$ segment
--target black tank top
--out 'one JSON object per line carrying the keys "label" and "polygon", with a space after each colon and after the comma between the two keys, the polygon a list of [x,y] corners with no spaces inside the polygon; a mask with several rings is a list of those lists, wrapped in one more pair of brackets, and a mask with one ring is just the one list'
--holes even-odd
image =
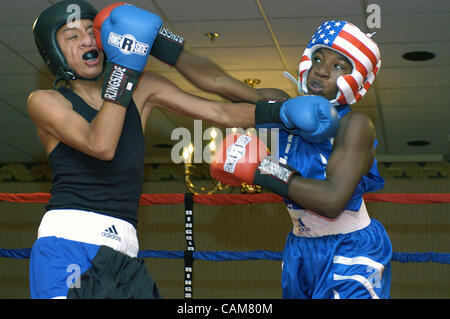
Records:
{"label": "black tank top", "polygon": [[[140,115],[133,100],[127,110],[123,128],[114,158],[110,161],[102,161],[78,151],[61,142],[52,151],[49,155],[49,164],[52,171],[52,178],[51,197],[46,209],[77,209],[91,211],[126,220],[136,226],[137,222],[137,212],[142,189],[145,151],[145,140],[143,134]],[[89,122],[93,120],[98,111],[89,106],[79,95],[64,87],[56,89],[73,104],[73,109]]]}

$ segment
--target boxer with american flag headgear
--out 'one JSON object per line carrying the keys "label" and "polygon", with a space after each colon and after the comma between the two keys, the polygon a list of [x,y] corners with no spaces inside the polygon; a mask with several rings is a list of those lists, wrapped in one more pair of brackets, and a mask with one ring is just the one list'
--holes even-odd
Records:
{"label": "boxer with american flag headgear", "polygon": [[[183,51],[175,66],[179,72],[196,85],[204,90],[231,100],[255,103],[254,123],[258,127],[279,128],[277,151],[270,154],[264,150],[265,146],[256,135],[228,135],[216,149],[216,155],[211,165],[211,174],[220,181],[233,185],[241,183],[256,184],[283,197],[289,216],[293,223],[293,230],[288,234],[282,258],[283,266],[281,283],[284,298],[317,298],[321,299],[344,298],[390,298],[392,244],[382,224],[369,216],[362,194],[382,189],[385,181],[378,172],[375,151],[377,143],[374,125],[368,116],[353,109],[349,106],[362,99],[373,84],[381,65],[380,50],[369,34],[365,34],[359,28],[347,21],[324,21],[315,32],[301,58],[297,80],[285,71],[285,75],[296,83],[300,96],[292,98],[281,89],[255,89],[230,76],[217,65],[205,58]],[[312,134],[305,134],[306,126],[301,131],[293,130],[284,121],[281,126],[278,118],[288,114],[290,120],[298,122],[310,117],[321,118],[321,113],[318,108],[313,112],[301,112],[308,106],[322,103],[322,98],[335,107],[339,117],[339,126],[336,133],[326,138]],[[246,115],[236,114],[236,121]]]}
{"label": "boxer with american flag headgear", "polygon": [[313,36],[304,52],[299,65],[299,79],[297,83],[299,91],[308,94],[307,80],[312,64],[312,56],[314,52],[321,48],[325,48],[333,50],[348,59],[352,66],[352,73],[337,78],[337,84],[339,91],[335,99],[330,102],[334,105],[343,105],[356,103],[365,95],[373,83],[381,65],[380,51],[377,45],[371,38],[371,34],[365,34],[352,24],[348,22],[338,21],[325,21],[317,30]]}

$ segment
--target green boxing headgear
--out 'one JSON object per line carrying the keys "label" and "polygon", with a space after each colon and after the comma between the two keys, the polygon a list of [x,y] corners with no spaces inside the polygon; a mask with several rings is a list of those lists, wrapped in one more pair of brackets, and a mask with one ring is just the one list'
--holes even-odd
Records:
{"label": "green boxing headgear", "polygon": [[43,11],[33,24],[33,33],[36,45],[41,56],[50,70],[56,77],[55,84],[62,79],[68,82],[75,79],[92,80],[96,79],[87,79],[79,76],[68,64],[59,46],[56,38],[56,34],[59,28],[69,22],[73,23],[75,19],[87,19],[94,20],[97,10],[90,4],[82,0],[64,0],[55,4]]}

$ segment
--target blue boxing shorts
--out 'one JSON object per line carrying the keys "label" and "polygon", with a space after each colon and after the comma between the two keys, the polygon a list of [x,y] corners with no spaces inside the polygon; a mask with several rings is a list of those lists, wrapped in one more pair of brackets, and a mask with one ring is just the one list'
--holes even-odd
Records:
{"label": "blue boxing shorts", "polygon": [[85,299],[99,299],[112,298],[116,299],[139,298],[160,298],[158,290],[142,259],[137,258],[138,248],[137,238],[134,226],[123,220],[91,212],[75,210],[54,210],[46,213],[41,222],[38,232],[38,238],[32,248],[30,259],[30,286],[31,298],[36,299],[80,298]]}
{"label": "blue boxing shorts", "polygon": [[370,224],[359,230],[343,234],[336,234],[317,237],[301,237],[289,232],[283,253],[282,286],[283,298],[304,299],[390,299],[391,266],[392,248],[390,240],[382,224],[372,218]]}

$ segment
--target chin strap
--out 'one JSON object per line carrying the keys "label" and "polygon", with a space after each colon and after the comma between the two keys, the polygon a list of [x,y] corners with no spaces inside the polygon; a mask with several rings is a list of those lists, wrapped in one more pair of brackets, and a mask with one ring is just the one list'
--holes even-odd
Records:
{"label": "chin strap", "polygon": [[291,81],[298,87],[298,82],[293,75],[288,72],[289,71],[284,71],[283,73],[284,77],[285,77]]}
{"label": "chin strap", "polygon": [[77,74],[71,69],[59,69],[55,80],[53,83],[53,88],[56,87],[57,83],[64,80],[66,85],[72,80],[94,81],[97,81],[103,74],[105,70],[105,63],[104,61],[103,68],[103,69],[99,76],[90,79],[88,78],[82,77]]}

